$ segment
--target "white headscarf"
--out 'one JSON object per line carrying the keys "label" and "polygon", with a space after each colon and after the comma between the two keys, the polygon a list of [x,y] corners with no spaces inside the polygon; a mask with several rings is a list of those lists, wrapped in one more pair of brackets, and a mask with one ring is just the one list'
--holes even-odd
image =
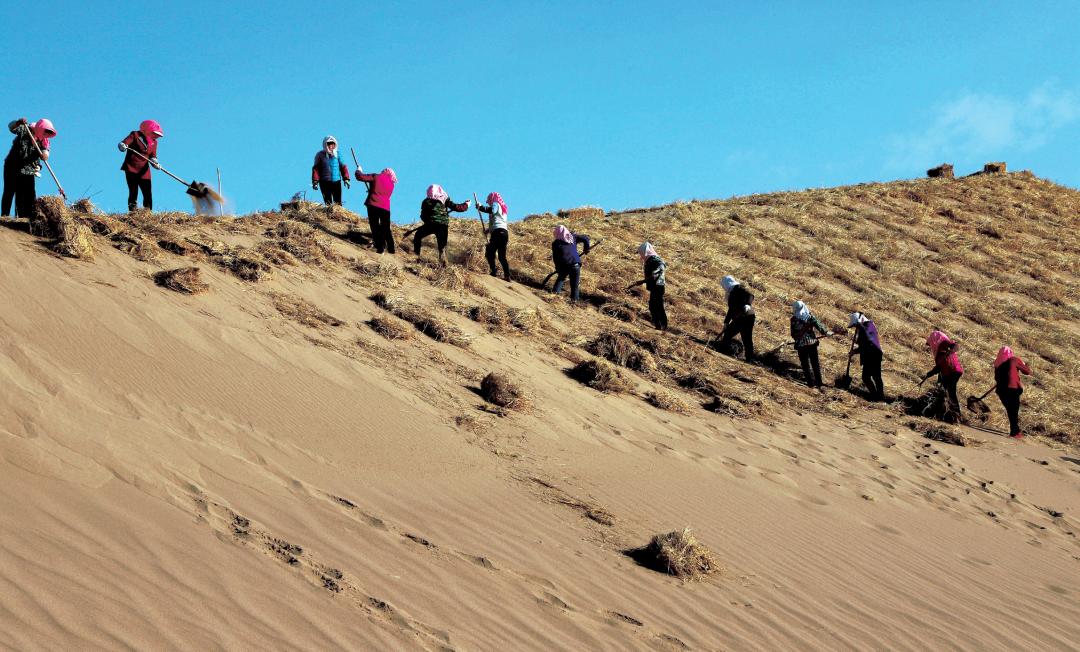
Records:
{"label": "white headscarf", "polygon": [[[322,142],[324,151],[329,155],[331,155],[329,148],[329,143],[333,143],[336,147],[337,143],[335,136],[329,135],[324,138]],[[337,155],[336,150],[333,155]]]}
{"label": "white headscarf", "polygon": [[726,295],[730,295],[731,291],[737,286],[741,283],[731,275],[725,275],[721,281],[721,285],[725,291]]}
{"label": "white headscarf", "polygon": [[643,263],[651,256],[659,256],[650,242],[643,242],[638,249],[638,253],[640,258]]}
{"label": "white headscarf", "polygon": [[853,312],[850,316],[849,327],[853,327],[861,323],[868,322],[869,320],[863,313],[859,312]]}
{"label": "white headscarf", "polygon": [[806,322],[812,317],[811,313],[807,305],[802,300],[795,300],[792,305],[792,312],[794,317],[800,321]]}

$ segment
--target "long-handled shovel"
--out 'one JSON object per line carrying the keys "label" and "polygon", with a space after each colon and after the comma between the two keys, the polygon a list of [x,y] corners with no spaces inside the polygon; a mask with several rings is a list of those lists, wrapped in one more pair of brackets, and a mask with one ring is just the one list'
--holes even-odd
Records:
{"label": "long-handled shovel", "polygon": [[[355,153],[354,148],[350,147],[350,150],[357,172],[362,172],[362,169],[358,162],[358,159]],[[370,192],[371,185],[369,182],[364,182],[366,187]]]}
{"label": "long-handled shovel", "polygon": [[979,415],[984,415],[990,413],[990,407],[982,400],[996,389],[997,385],[995,384],[988,389],[985,393],[978,397],[971,395],[968,396],[966,404],[969,410]]}
{"label": "long-handled shovel", "polygon": [[849,389],[852,381],[850,374],[851,360],[856,342],[857,331],[853,336],[851,346],[849,350],[846,372],[835,380],[835,387],[841,389]]}
{"label": "long-handled shovel", "polygon": [[[223,197],[207,184],[193,180],[189,183],[159,165],[156,168],[187,187],[186,193],[192,197],[195,208],[197,214],[212,214],[217,211],[217,207],[224,201]],[[150,158],[143,154],[129,148],[128,151],[150,163]]]}
{"label": "long-handled shovel", "polygon": [[56,185],[59,193],[64,200],[67,201],[67,196],[49,162],[44,158],[44,154],[39,145],[30,128],[29,124],[23,124],[41,160],[45,165]]}
{"label": "long-handled shovel", "polygon": [[481,225],[483,235],[487,238],[488,234],[486,226],[484,223],[482,214],[480,210],[479,204],[475,191],[473,195],[474,204],[476,209],[479,221]]}

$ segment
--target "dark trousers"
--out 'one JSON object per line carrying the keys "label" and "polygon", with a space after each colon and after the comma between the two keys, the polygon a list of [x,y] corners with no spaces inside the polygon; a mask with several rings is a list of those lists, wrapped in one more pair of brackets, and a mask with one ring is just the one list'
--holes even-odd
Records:
{"label": "dark trousers", "polygon": [[143,192],[142,193],[143,200],[142,207],[148,210],[152,210],[153,205],[152,198],[151,178],[142,178],[140,175],[125,171],[125,176],[128,189],[128,201],[127,203],[129,212],[136,210],[139,191]]}
{"label": "dark trousers", "polygon": [[1009,420],[1010,426],[1010,435],[1015,435],[1020,433],[1019,418],[1020,400],[1022,392],[1022,388],[1013,389],[1005,388],[999,388],[997,394],[1005,410]]}
{"label": "dark trousers", "polygon": [[2,216],[7,217],[11,215],[12,204],[14,200],[16,217],[32,218],[36,197],[36,176],[22,174],[17,167],[5,165],[3,175],[2,210]]}
{"label": "dark trousers", "polygon": [[942,375],[939,382],[945,388],[947,395],[946,413],[956,418],[960,418],[960,405],[957,393],[957,386],[962,374],[958,374],[954,376],[946,376]]}
{"label": "dark trousers", "polygon": [[328,206],[335,204],[342,205],[342,182],[340,181],[319,181],[319,187],[325,204]]}
{"label": "dark trousers", "polygon": [[859,354],[862,368],[862,380],[864,385],[870,393],[873,398],[880,399],[884,399],[884,389],[881,372],[882,358],[881,352],[876,350]]}
{"label": "dark trousers", "polygon": [[421,252],[423,238],[433,234],[435,235],[438,249],[441,258],[448,241],[448,224],[442,224],[433,222],[429,222],[421,225],[413,235],[413,244],[414,252],[418,257]]}
{"label": "dark trousers", "polygon": [[746,361],[754,360],[753,330],[756,320],[756,315],[752,314],[746,314],[743,316],[732,320],[725,328],[722,334],[719,347],[723,351],[728,343],[738,334],[742,340]]}
{"label": "dark trousers", "polygon": [[510,281],[510,268],[508,264],[506,254],[508,243],[508,230],[499,228],[492,231],[489,240],[485,249],[485,256],[489,266],[491,275],[495,276],[497,272],[496,261],[496,254],[502,267],[505,280]]}
{"label": "dark trousers", "polygon": [[818,344],[796,348],[807,383],[811,387],[817,387],[823,385],[820,367],[818,348]]}
{"label": "dark trousers", "polygon": [[666,330],[668,326],[668,321],[664,303],[665,285],[659,285],[654,287],[650,290],[649,305],[649,309],[653,325],[658,329],[662,330]]}
{"label": "dark trousers", "polygon": [[569,277],[571,290],[571,300],[575,302],[580,301],[580,272],[581,268],[580,263],[570,266],[557,269],[557,276],[553,291],[556,294],[560,294],[565,280]]}
{"label": "dark trousers", "polygon": [[379,207],[368,205],[367,210],[372,239],[377,252],[381,254],[384,250],[391,254],[395,253],[395,245],[390,223],[390,211]]}

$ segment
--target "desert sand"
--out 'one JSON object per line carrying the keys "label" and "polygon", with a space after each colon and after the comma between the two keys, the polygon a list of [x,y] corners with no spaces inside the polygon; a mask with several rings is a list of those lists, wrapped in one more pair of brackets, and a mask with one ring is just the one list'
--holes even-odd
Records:
{"label": "desert sand", "polygon": [[[1080,644],[1080,455],[1067,447],[964,428],[977,445],[959,447],[925,439],[888,408],[869,404],[847,417],[777,405],[768,418],[733,418],[696,409],[686,414],[657,410],[635,393],[603,395],[566,376],[567,359],[531,338],[495,333],[460,315],[448,316],[469,340],[466,348],[416,335],[400,342],[381,338],[365,322],[386,313],[369,298],[379,282],[315,266],[297,265],[253,284],[210,264],[198,265],[211,291],[190,297],[155,285],[150,275],[185,262],[173,253],[147,263],[99,242],[93,262],[60,257],[22,225],[0,229],[0,590],[0,646],[10,649],[389,649],[476,650],[1076,649]],[[713,552],[723,572],[689,583],[638,565],[621,551],[687,525]],[[566,311],[527,286],[478,275],[472,279],[490,299],[516,308],[550,311],[554,332],[567,328]],[[498,414],[477,393],[479,379],[491,370],[512,373],[530,392],[530,410]],[[306,326],[276,308],[274,296],[298,296],[335,318],[338,325]],[[425,302],[439,294],[426,280],[403,273],[389,292]],[[334,241],[341,254],[374,263],[371,250]],[[634,375],[639,392],[651,381]]]}

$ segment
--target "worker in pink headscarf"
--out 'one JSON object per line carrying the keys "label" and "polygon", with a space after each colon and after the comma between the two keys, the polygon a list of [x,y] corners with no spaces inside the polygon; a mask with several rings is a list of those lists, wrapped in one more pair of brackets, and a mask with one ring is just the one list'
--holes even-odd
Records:
{"label": "worker in pink headscarf", "polygon": [[1031,369],[1022,359],[1015,355],[1010,347],[1002,345],[993,364],[994,368],[996,385],[995,390],[1005,409],[1010,423],[1010,436],[1017,439],[1023,438],[1019,425],[1020,398],[1023,391],[1023,386],[1020,379],[1020,374],[1031,375]]}
{"label": "worker in pink headscarf", "polygon": [[451,212],[464,212],[468,210],[471,200],[461,203],[453,202],[441,185],[433,184],[427,188],[426,198],[421,202],[420,216],[422,224],[413,237],[414,251],[419,261],[421,254],[423,238],[429,235],[435,235],[438,252],[439,266],[446,266],[445,250],[448,240],[449,221]]}
{"label": "worker in pink headscarf", "polygon": [[377,253],[381,254],[385,251],[391,254],[395,254],[395,244],[391,226],[391,198],[398,179],[393,169],[388,167],[378,173],[366,174],[358,165],[354,177],[358,181],[366,183],[368,187],[368,195],[365,202],[373,243],[376,249]]}
{"label": "worker in pink headscarf", "polygon": [[8,128],[15,136],[11,148],[4,161],[2,201],[2,216],[10,217],[13,199],[17,217],[31,218],[36,198],[36,179],[40,174],[41,166],[40,161],[49,159],[50,149],[50,138],[57,136],[52,122],[44,118],[32,123],[24,117],[9,123]]}
{"label": "worker in pink headscarf", "polygon": [[488,262],[491,276],[497,276],[496,255],[503,269],[504,278],[507,282],[511,282],[511,273],[506,254],[509,239],[508,230],[508,211],[506,203],[498,192],[490,192],[486,199],[486,205],[478,206],[478,210],[489,215],[487,231],[489,235],[489,240],[485,248],[485,257]]}
{"label": "worker in pink headscarf", "polygon": [[964,372],[957,355],[959,344],[943,332],[935,329],[928,337],[926,343],[935,361],[935,366],[924,375],[923,381],[935,375],[939,375],[939,382],[945,388],[947,396],[946,418],[950,420],[959,420],[961,416],[957,391],[957,385]]}
{"label": "worker in pink headscarf", "polygon": [[130,213],[136,210],[139,192],[141,191],[143,200],[142,205],[144,209],[149,210],[153,208],[151,177],[151,167],[160,169],[157,159],[158,140],[164,136],[161,125],[155,120],[144,120],[140,125],[138,130],[130,132],[118,145],[118,149],[126,154],[121,169],[125,174],[128,190],[128,209]]}

